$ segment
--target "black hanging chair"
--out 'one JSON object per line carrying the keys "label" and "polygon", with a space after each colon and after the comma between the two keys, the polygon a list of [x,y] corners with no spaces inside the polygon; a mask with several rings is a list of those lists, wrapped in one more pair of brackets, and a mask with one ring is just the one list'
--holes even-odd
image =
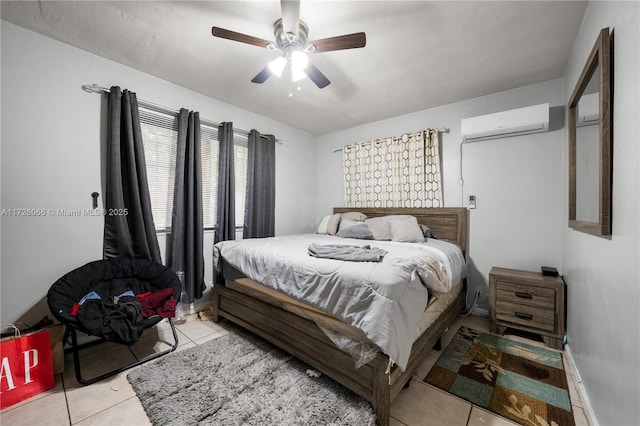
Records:
{"label": "black hanging chair", "polygon": [[[93,261],[68,273],[56,281],[48,291],[47,301],[52,314],[62,323],[66,325],[67,332],[65,339],[70,335],[76,377],[79,383],[88,385],[112,376],[132,367],[139,365],[172,352],[178,345],[178,337],[172,318],[175,313],[175,302],[180,300],[181,284],[176,274],[170,269],[156,262],[147,259],[118,257],[104,260]],[[144,330],[160,322],[163,318],[167,318],[173,334],[174,342],[171,348],[148,356],[140,360],[89,379],[83,379],[81,372],[79,350],[89,344],[78,345],[77,331],[109,341],[130,345],[136,342]],[[157,305],[152,304],[160,300],[156,295],[161,295],[165,298]],[[141,304],[142,298],[152,296]]]}

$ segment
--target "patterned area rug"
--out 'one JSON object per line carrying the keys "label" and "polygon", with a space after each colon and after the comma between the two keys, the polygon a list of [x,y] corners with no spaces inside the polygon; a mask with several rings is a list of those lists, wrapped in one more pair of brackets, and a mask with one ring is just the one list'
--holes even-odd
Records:
{"label": "patterned area rug", "polygon": [[505,338],[475,331],[462,326],[429,373],[424,381],[522,425],[531,426],[575,425],[570,399],[566,374],[560,352],[513,341]]}

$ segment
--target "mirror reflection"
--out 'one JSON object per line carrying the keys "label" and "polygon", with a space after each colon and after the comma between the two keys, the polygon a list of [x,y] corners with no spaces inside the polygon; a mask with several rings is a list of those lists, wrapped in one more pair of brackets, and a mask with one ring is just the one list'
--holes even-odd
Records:
{"label": "mirror reflection", "polygon": [[576,220],[580,221],[595,222],[599,221],[599,124],[599,70],[597,67],[591,76],[584,92],[578,101],[576,123]]}

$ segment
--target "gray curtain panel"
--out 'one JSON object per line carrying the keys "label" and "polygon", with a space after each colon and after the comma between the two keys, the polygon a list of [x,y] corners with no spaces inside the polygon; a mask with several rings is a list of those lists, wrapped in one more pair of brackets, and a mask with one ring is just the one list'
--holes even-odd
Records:
{"label": "gray curtain panel", "polygon": [[255,130],[251,130],[249,135],[248,142],[247,184],[246,193],[243,232],[243,238],[261,238],[274,236],[275,214],[275,137],[271,135],[263,137]]}
{"label": "gray curtain panel", "polygon": [[233,126],[231,122],[225,122],[220,125],[218,129],[219,145],[219,171],[218,186],[217,209],[217,217],[214,242],[235,239],[235,179],[234,156]]}
{"label": "gray curtain panel", "polygon": [[173,203],[171,237],[171,247],[169,257],[169,266],[176,272],[183,271],[183,297],[182,302],[192,303],[195,299],[201,298],[205,288],[204,279],[203,234],[202,187],[201,142],[199,113],[181,109],[179,114],[175,174],[175,181]]}
{"label": "gray curtain panel", "polygon": [[152,212],[147,177],[142,136],[140,126],[136,94],[115,86],[110,89],[108,106],[107,175],[105,203],[106,214],[105,218],[103,254],[104,258],[123,257],[141,257],[162,263]]}

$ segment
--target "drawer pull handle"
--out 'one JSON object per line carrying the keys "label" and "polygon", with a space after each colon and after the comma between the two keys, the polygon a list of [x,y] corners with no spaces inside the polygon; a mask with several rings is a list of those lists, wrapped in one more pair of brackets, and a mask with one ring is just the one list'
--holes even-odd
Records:
{"label": "drawer pull handle", "polygon": [[529,320],[533,319],[533,315],[516,311],[515,313],[513,314],[519,318]]}
{"label": "drawer pull handle", "polygon": [[529,293],[519,292],[515,292],[515,295],[520,298],[532,299],[533,297],[533,295]]}

